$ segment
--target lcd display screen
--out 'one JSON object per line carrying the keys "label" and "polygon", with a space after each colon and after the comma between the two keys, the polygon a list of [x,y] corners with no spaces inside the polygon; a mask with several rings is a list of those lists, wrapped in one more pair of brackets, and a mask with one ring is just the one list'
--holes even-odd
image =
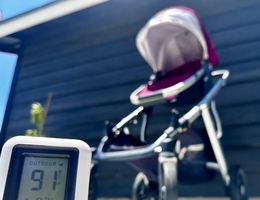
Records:
{"label": "lcd display screen", "polygon": [[65,155],[64,156],[58,155],[57,157],[53,157],[53,155],[44,154],[39,156],[29,155],[24,157],[23,165],[18,195],[18,200],[65,200],[65,194],[67,178],[69,157]]}

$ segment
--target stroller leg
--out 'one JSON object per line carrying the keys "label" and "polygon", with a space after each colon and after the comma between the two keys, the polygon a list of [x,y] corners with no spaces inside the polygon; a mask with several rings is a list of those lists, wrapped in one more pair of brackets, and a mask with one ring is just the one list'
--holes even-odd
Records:
{"label": "stroller leg", "polygon": [[217,131],[215,130],[213,121],[211,115],[209,111],[209,108],[207,104],[203,104],[201,107],[202,117],[208,134],[210,142],[212,146],[213,151],[219,167],[219,170],[224,181],[227,187],[228,185],[229,187],[230,178],[228,172],[227,164],[224,156],[223,151],[221,146],[217,135]]}
{"label": "stroller leg", "polygon": [[178,191],[177,186],[178,182],[177,171],[177,158],[175,154],[173,153],[166,152],[162,152],[159,156],[159,200],[177,200],[178,196]]}

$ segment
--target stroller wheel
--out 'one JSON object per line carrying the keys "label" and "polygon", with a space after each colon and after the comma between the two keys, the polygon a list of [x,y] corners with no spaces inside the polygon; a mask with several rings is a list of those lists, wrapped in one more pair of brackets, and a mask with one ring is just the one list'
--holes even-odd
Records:
{"label": "stroller wheel", "polygon": [[158,184],[149,180],[147,176],[141,172],[139,173],[138,173],[136,177],[133,185],[132,198],[134,200],[158,200]]}
{"label": "stroller wheel", "polygon": [[240,166],[236,165],[232,166],[231,166],[229,171],[230,179],[230,184],[228,188],[228,193],[231,199],[232,200],[246,200],[248,199],[247,192],[246,182],[246,178],[245,174],[243,170]]}

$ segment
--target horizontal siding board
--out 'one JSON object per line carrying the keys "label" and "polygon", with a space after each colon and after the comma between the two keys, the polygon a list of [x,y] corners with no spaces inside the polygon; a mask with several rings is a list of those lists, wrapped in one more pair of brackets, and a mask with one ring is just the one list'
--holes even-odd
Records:
{"label": "horizontal siding board", "polygon": [[250,24],[246,24],[243,26],[240,25],[239,27],[224,31],[217,32],[213,34],[211,34],[212,38],[217,49],[218,48],[232,47],[233,45],[238,46],[236,45],[255,41],[259,41],[260,39],[259,34],[260,36],[260,18],[259,16],[259,21],[258,23]]}
{"label": "horizontal siding board", "polygon": [[[83,63],[90,63],[99,60],[103,60],[111,58],[111,57],[128,53],[132,53],[135,48],[134,39],[131,39],[127,38],[129,39],[117,41],[116,43],[111,43],[104,45],[98,46],[95,48],[91,48],[87,50],[86,49],[82,49],[76,52],[75,51],[72,53],[67,50],[67,54],[62,54],[58,51],[54,52],[54,58],[50,59],[45,53],[45,55],[41,55],[41,57],[44,57],[45,61],[38,61],[37,64],[38,73],[41,74],[42,71],[49,70],[53,71],[56,70],[61,69],[65,67],[72,67],[76,65],[79,65]],[[30,65],[26,65],[22,63],[28,71],[35,67],[35,64]],[[52,68],[50,69],[45,66],[52,66]],[[30,59],[29,57],[26,59]]]}
{"label": "horizontal siding board", "polygon": [[[223,124],[223,145],[228,162],[241,164],[245,168],[249,178],[250,194],[259,196],[258,179],[260,174],[258,157],[260,140],[259,132],[260,124],[260,98],[258,90],[260,82],[260,55],[257,50],[260,46],[259,28],[260,20],[259,10],[260,4],[259,0],[237,1],[214,0],[206,4],[204,0],[190,1],[186,0],[174,1],[167,0],[163,2],[159,0],[141,1],[129,0],[123,1],[116,0],[103,4],[30,29],[17,34],[24,42],[26,47],[10,118],[7,137],[23,134],[26,129],[31,128],[29,112],[31,102],[35,100],[44,103],[49,92],[53,92],[53,98],[46,123],[45,131],[49,136],[82,139],[95,147],[104,133],[104,123],[106,119],[117,122],[134,108],[129,101],[129,95],[138,85],[147,80],[151,71],[136,50],[135,37],[138,31],[152,15],[163,8],[175,5],[184,5],[193,7],[198,11],[202,19],[212,36],[220,57],[221,65],[218,69],[227,68],[232,72],[227,85],[217,97],[217,103]],[[132,183],[136,172],[124,163],[102,163],[97,175],[101,196],[130,196]],[[219,177],[214,182],[192,186],[181,186],[180,193],[185,196],[198,195],[221,195],[225,194]],[[154,140],[169,124],[169,108],[160,107],[151,121],[149,128],[149,138]],[[130,126],[131,130],[134,135],[138,134],[139,123],[137,127]],[[201,121],[194,126],[202,127]],[[208,190],[203,190],[207,186]]]}
{"label": "horizontal siding board", "polygon": [[228,81],[228,85],[232,85],[244,83],[249,82],[258,81],[260,76],[259,70],[260,63],[260,59],[255,59],[253,60],[244,62],[240,62],[240,63],[234,65],[228,66],[228,68],[230,71],[231,72],[230,77]]}
{"label": "horizontal siding board", "polygon": [[[55,92],[51,103],[51,107],[52,111],[59,113],[61,110],[69,112],[73,111],[74,109],[78,109],[82,107],[86,108],[93,107],[100,105],[109,105],[109,103],[111,103],[123,101],[129,101],[126,103],[130,103],[129,99],[128,94],[132,92],[136,85],[137,84],[129,84],[116,88],[107,88],[89,92],[87,93],[79,93],[72,95],[63,95],[59,97],[55,98]],[[22,104],[20,107],[16,106],[22,111],[23,111],[23,107],[27,104]],[[15,119],[19,118],[21,116],[17,115]],[[38,100],[36,97],[34,100]],[[29,97],[28,102],[30,99]],[[45,98],[46,99],[47,95]]]}
{"label": "horizontal siding board", "polygon": [[[91,143],[89,145],[97,145],[99,139],[103,136],[104,132],[104,120],[89,122],[82,120],[73,121],[67,122],[61,122],[55,125],[56,124],[49,125],[50,120],[47,120],[47,126],[45,131],[49,136],[58,137],[79,138]],[[260,143],[259,134],[259,124],[250,124],[252,125],[229,126],[224,126],[223,129],[224,134],[223,139],[223,146],[228,149],[239,148],[245,149],[250,147],[255,148],[259,147]],[[165,130],[169,124],[169,120],[167,116],[164,121],[156,120],[153,124],[149,126],[149,134],[148,136],[149,140],[156,138],[161,133]],[[15,135],[20,135],[24,133],[28,128],[31,128],[28,118],[26,127],[26,122],[23,122],[22,126],[19,131],[11,131]],[[138,136],[138,129],[132,129],[131,134]],[[117,122],[120,118],[114,119],[110,117],[106,118],[113,122]],[[65,130],[67,131],[60,131]]]}
{"label": "horizontal siding board", "polygon": [[[58,113],[61,111],[72,111],[77,108],[83,108],[87,109],[90,107],[96,106],[100,104],[107,105],[122,101],[129,102],[128,98],[128,94],[132,92],[136,85],[135,83],[131,85],[128,85],[110,89],[100,90],[79,94],[69,95],[61,95],[56,97],[54,92],[53,102],[51,106],[52,111]],[[220,94],[217,99],[218,104],[221,108],[221,112],[228,113],[230,112],[230,109],[237,110],[241,110],[245,111],[247,108],[243,109],[239,109],[241,104],[245,105],[246,104],[253,103],[253,105],[248,109],[252,110],[252,108],[259,100],[258,90],[260,82],[256,82],[248,83],[237,85],[233,85],[225,88]],[[19,99],[23,102],[17,101],[16,106],[20,105],[21,109],[20,110],[21,112],[26,102],[30,101],[33,98],[29,96],[27,99]],[[18,113],[12,120],[19,119],[21,117]],[[242,114],[247,118],[248,112]],[[33,100],[38,100],[40,99],[34,96]],[[236,120],[236,118],[233,120],[224,120],[230,122]],[[252,114],[257,112],[256,108],[255,111],[251,111]],[[252,92],[256,94],[253,97],[251,94]],[[235,95],[230,95],[233,91]],[[233,106],[232,109],[228,106]],[[48,94],[43,98],[45,99]],[[121,95],[115,95],[119,93]],[[234,107],[235,104],[238,107]],[[27,108],[24,109],[26,112]],[[240,92],[243,91],[243,94]],[[77,102],[77,104],[74,103]]]}
{"label": "horizontal siding board", "polygon": [[229,107],[224,110],[220,110],[220,116],[225,126],[243,125],[254,123],[259,123],[260,121],[260,115],[259,111],[260,107],[259,101],[258,103],[242,105],[235,106],[233,107]]}
{"label": "horizontal siding board", "polygon": [[[67,135],[79,136],[85,134],[84,139],[98,139],[103,133],[103,122],[107,119],[116,122],[127,113],[132,109],[130,108],[127,110],[122,109],[128,104],[121,106],[117,103],[117,108],[121,110],[117,112],[113,110],[107,110],[107,107],[102,108],[98,109],[97,108],[93,109],[93,112],[90,109],[86,109],[86,111],[70,113],[70,115],[63,116],[59,117],[55,115],[51,114],[49,115],[53,116],[48,118],[46,132],[50,134],[50,135],[54,134]],[[260,140],[257,136],[260,134],[257,130],[258,125],[250,125],[251,129],[247,127],[249,122],[245,122],[245,125],[228,124],[224,124],[224,137],[223,141],[225,147],[244,146],[255,146],[259,145]],[[152,125],[148,128],[150,129],[149,135],[153,135],[156,136],[166,128],[170,121],[168,115],[157,115],[156,119],[152,121]],[[24,123],[25,124],[29,125],[29,113],[27,118],[22,121],[17,120],[15,124],[16,127],[20,125],[23,129],[21,127],[21,133],[29,127],[24,127]],[[97,111],[100,114],[100,118],[92,117],[95,113],[92,113]],[[227,116],[235,120],[237,116],[231,115],[233,116]],[[59,133],[62,129],[67,131]],[[90,110],[90,113],[85,113],[89,110]],[[77,118],[77,121],[72,119]],[[136,135],[138,133],[132,132]],[[113,109],[114,105],[110,108]]]}
{"label": "horizontal siding board", "polygon": [[[257,158],[260,152],[260,149],[258,148],[250,148],[246,149],[241,149],[227,150],[225,151],[227,160],[228,160],[229,165],[237,164],[243,166],[241,167],[245,168],[246,172],[251,173],[259,173],[260,171],[259,167],[260,161],[259,159],[255,159],[253,158]],[[251,159],[247,159],[246,163],[245,160],[240,158],[247,158],[250,156]]]}
{"label": "horizontal siding board", "polygon": [[[87,23],[80,24],[84,27],[75,27],[74,30],[70,30],[62,31],[62,27],[71,27],[69,26],[61,26],[61,31],[53,32],[59,35],[53,35],[49,38],[41,38],[33,42],[37,43],[41,41],[41,40],[46,41],[53,38],[57,38],[50,45],[56,44],[61,45],[65,42],[65,43],[70,42],[66,45],[71,45],[77,43],[82,37],[86,38],[85,40],[87,41],[87,38],[94,38],[85,44],[92,46],[98,44],[94,42],[101,42],[110,36],[115,37],[114,31],[118,33],[117,34],[118,39],[120,38],[120,34],[124,34],[126,32],[129,36],[129,31],[132,31],[134,35],[138,31],[141,26],[146,21],[142,20],[140,21],[140,17],[138,13],[142,16],[148,15],[142,11],[146,8],[138,6],[134,9],[142,9],[141,11],[136,13],[135,17],[128,18],[127,20],[121,16],[127,16],[126,12],[133,12],[125,5],[124,9],[119,9],[119,11],[115,12],[117,14],[112,19],[108,19],[111,15],[104,16],[104,18],[94,23],[92,23],[94,27],[90,27]],[[46,49],[51,49],[55,50],[55,46],[46,46],[46,48],[38,48],[37,45],[32,45],[32,48],[30,48],[28,53],[37,53],[42,54],[42,51]],[[72,31],[75,31],[76,29],[78,34],[67,34],[67,39],[65,36],[61,37],[60,36],[61,33]],[[111,24],[119,30],[104,29],[104,24],[106,28],[106,24]],[[139,19],[138,25],[131,25],[131,19]],[[119,24],[114,25],[114,23],[110,23],[111,21],[119,23],[119,20],[124,27],[119,27]],[[156,10],[161,10],[159,3],[157,3],[156,7],[155,5]],[[156,12],[151,12],[151,8],[148,8],[149,16]],[[40,59],[41,61],[41,57],[34,57],[37,58],[36,63]],[[223,16],[225,20],[230,18],[229,17]],[[73,39],[73,35],[79,38]],[[48,45],[49,43],[47,42],[42,45]],[[224,20],[220,19],[222,25]],[[93,21],[93,16],[92,18],[88,21]],[[168,5],[164,5],[163,7],[168,7]],[[42,34],[38,34],[40,38]],[[73,46],[69,48],[73,50]],[[231,18],[232,22],[235,20]],[[60,51],[59,47],[56,48]],[[249,17],[245,18],[249,20]],[[216,25],[216,22],[212,23]],[[102,27],[101,31],[99,27]],[[240,21],[242,20],[236,19]],[[127,21],[128,23],[124,23]],[[93,31],[97,31],[93,33]],[[175,4],[170,3],[173,5]],[[247,9],[244,10],[247,11]],[[252,14],[252,12],[249,13]],[[124,15],[121,14],[124,13]],[[51,54],[48,55],[51,56]]]}
{"label": "horizontal siding board", "polygon": [[[20,76],[21,81],[24,79],[30,79],[30,78],[35,76],[36,75],[40,77],[43,76],[50,74],[57,72],[72,70],[73,74],[77,73],[79,77],[84,75],[85,76],[89,75],[92,76],[97,75],[101,73],[109,73],[117,70],[122,68],[124,69],[129,66],[134,66],[139,65],[144,62],[142,58],[138,55],[136,51],[132,51],[134,52],[129,52],[117,54],[117,56],[113,56],[106,58],[99,59],[95,61],[88,61],[88,59],[85,63],[84,61],[79,62],[73,61],[68,63],[68,59],[64,65],[64,63],[62,64],[56,61],[57,62],[50,62],[49,64],[54,66],[58,68],[54,69],[48,69],[44,68],[44,65],[39,65],[39,63],[36,65],[38,66],[35,70],[35,68],[30,69],[28,73],[21,73]],[[83,71],[87,71],[87,73],[86,74],[80,73]],[[39,76],[37,73],[39,73],[40,72]],[[104,68],[106,69],[108,70],[104,70]],[[109,72],[106,71],[109,70]]]}
{"label": "horizontal siding board", "polygon": [[[246,104],[254,102],[259,102],[260,100],[260,93],[258,92],[260,87],[260,81],[256,81],[252,82],[248,82],[240,84],[233,85],[225,87],[218,96],[217,101],[219,105],[223,107],[223,106],[228,107],[236,105]],[[251,94],[254,93],[254,95]]]}
{"label": "horizontal siding board", "polygon": [[[129,107],[125,109],[129,103],[127,102],[123,104],[115,102],[118,110],[120,110],[121,115],[115,114],[114,110],[115,104],[111,103],[104,106],[96,107],[86,107],[82,105],[78,106],[79,107],[74,107],[67,109],[67,115],[64,109],[58,109],[55,115],[55,109],[52,113],[53,106],[51,108],[48,119],[47,125],[52,126],[62,127],[62,124],[70,122],[73,126],[73,121],[79,122],[82,121],[86,123],[90,123],[94,121],[101,121],[107,119],[115,120],[119,120],[122,115],[129,112]],[[224,127],[227,126],[244,125],[254,123],[259,123],[259,119],[260,119],[258,110],[259,104],[253,104],[251,105],[246,105],[242,107],[240,106],[222,109],[220,109],[220,115],[223,120]],[[19,116],[19,115],[12,119],[16,127],[22,126],[29,120],[27,115],[26,119],[22,118],[23,115]],[[157,113],[158,118],[165,114],[161,113]],[[63,115],[59,115],[62,111]],[[13,124],[11,122],[10,126]],[[95,114],[98,113],[98,115]]]}
{"label": "horizontal siding board", "polygon": [[[82,69],[82,76],[77,77],[69,70],[64,73],[61,72],[59,77],[55,74],[39,77],[39,81],[31,79],[25,80],[20,83],[27,87],[29,86],[31,87],[21,90],[18,94],[23,96],[16,101],[17,104],[22,104],[29,101],[31,98],[30,93],[34,93],[34,98],[35,100],[45,94],[52,91],[56,98],[60,98],[62,97],[66,98],[73,95],[80,93],[87,95],[100,90],[111,90],[113,87],[121,85],[120,87],[132,84],[136,87],[138,86],[138,82],[143,82],[147,80],[149,76],[148,68],[141,66],[132,66],[128,68],[129,69],[105,73],[100,73],[95,75],[89,76],[87,70],[84,72]],[[68,81],[64,82],[64,77],[68,78]],[[32,86],[28,84],[33,83]],[[105,81],[99,81],[103,79]],[[75,95],[75,100],[77,97]]]}
{"label": "horizontal siding board", "polygon": [[[103,121],[107,120],[111,120],[116,122],[120,119],[125,116],[135,108],[134,106],[129,103],[129,100],[124,101],[120,101],[112,102],[106,105],[99,104],[98,106],[83,106],[85,105],[78,106],[75,103],[73,107],[67,107],[60,109],[55,109],[54,105],[50,107],[47,123],[47,125],[54,125],[58,126],[60,123],[62,124],[66,123],[67,124],[74,122],[80,123],[78,122],[91,123],[97,121],[103,120]],[[16,126],[21,125],[28,121],[27,117],[29,114],[29,108],[27,111],[25,108],[20,116],[13,115],[11,120]],[[154,118],[161,123],[166,117],[167,123],[169,123],[168,117],[170,113],[170,109],[162,108],[154,113]],[[26,116],[26,119],[21,116]],[[16,113],[17,115],[20,113]],[[59,113],[63,113],[62,115]],[[18,109],[21,110],[23,109]]]}
{"label": "horizontal siding board", "polygon": [[227,65],[236,64],[242,62],[248,61],[256,59],[259,59],[260,57],[259,53],[256,51],[254,51],[260,47],[260,41],[256,41],[250,43],[239,45],[223,49],[218,51],[219,55],[221,59],[222,63],[223,66]]}
{"label": "horizontal siding board", "polygon": [[[93,22],[95,23],[93,28],[89,27],[86,23],[82,24],[81,27],[75,27],[77,23],[70,27],[74,30],[68,31],[69,34],[64,36],[62,30],[54,32],[48,32],[51,33],[55,33],[56,35],[52,35],[47,38],[46,39],[46,35],[39,34],[41,35],[38,37],[45,37],[38,39],[34,42],[40,44],[40,46],[33,46],[26,50],[27,53],[31,53],[35,51],[38,52],[42,49],[45,50],[50,48],[57,49],[64,43],[67,45],[72,45],[81,41],[83,37],[86,42],[82,45],[87,48],[87,47],[91,47],[105,43],[114,41],[127,37],[125,36],[135,35],[138,30],[142,27],[146,20],[141,20],[135,21],[131,19],[128,20],[128,23],[118,23],[118,19],[114,18],[110,19],[109,15],[107,17],[100,22]],[[53,38],[57,38],[51,43],[47,43],[43,44],[42,45],[41,40],[53,40]],[[72,50],[77,48],[77,46],[72,46]],[[90,20],[96,19],[93,16]],[[72,34],[70,33],[77,32],[77,34]],[[59,37],[62,33],[63,37]],[[94,40],[90,40],[91,37]],[[115,31],[117,34],[115,35]]]}
{"label": "horizontal siding board", "polygon": [[[80,120],[87,120],[89,119],[90,121],[97,120],[105,119],[114,118],[112,110],[113,111],[114,111],[115,105],[111,103],[110,105],[106,105],[102,106],[102,105],[94,107],[85,107],[87,108],[82,107],[70,108],[65,110],[61,110],[58,112],[52,114],[52,113],[51,109],[48,118],[49,122],[56,124],[57,123],[63,123],[61,122],[67,123],[71,121],[69,120],[75,121],[75,119]],[[120,103],[120,105],[117,101],[116,107],[121,110],[118,112],[127,113],[126,111],[130,111],[128,107],[125,106],[130,103],[126,102],[124,103]],[[18,124],[16,125],[23,124],[23,122],[27,120],[27,119],[22,118],[21,120],[21,118],[14,123]],[[95,115],[98,111],[99,115]],[[62,115],[58,114],[62,112],[63,113]],[[86,110],[88,111],[86,113],[85,109]]]}
{"label": "horizontal siding board", "polygon": [[230,126],[224,127],[223,132],[224,130],[223,141],[223,145],[226,147],[230,148],[237,147],[241,147],[241,149],[243,149],[249,147],[255,147],[259,148],[260,142],[259,133],[260,135],[260,127],[259,123],[251,123],[253,124],[240,125]]}
{"label": "horizontal siding board", "polygon": [[[77,30],[82,27],[86,27],[91,30],[96,30],[103,31],[99,28],[109,24],[119,23],[124,24],[128,24],[136,20],[140,20],[140,18],[145,18],[147,19],[156,12],[164,8],[171,6],[180,5],[184,5],[194,7],[201,15],[207,19],[211,16],[214,16],[211,18],[216,18],[217,16],[221,16],[226,13],[231,15],[231,17],[227,17],[224,19],[230,18],[234,20],[233,16],[237,11],[238,9],[244,11],[249,10],[252,6],[256,7],[256,5],[260,3],[256,0],[248,1],[244,2],[232,1],[213,1],[209,4],[205,4],[203,0],[200,0],[196,2],[189,1],[187,0],[175,2],[168,0],[162,2],[158,0],[153,0],[149,2],[149,6],[147,6],[147,2],[126,1],[122,2],[117,0],[118,1],[113,1],[108,4],[99,5],[98,8],[93,8],[70,15],[58,20],[55,20],[51,22],[41,25],[43,29],[48,30],[49,27],[58,26],[60,31],[51,31],[44,34],[39,35],[41,39],[54,38],[58,38],[61,32],[65,34],[67,33],[67,37],[74,38],[70,34],[71,31]],[[39,28],[33,28],[25,32],[32,35],[40,33]],[[39,37],[35,37],[31,39],[31,42],[35,42]],[[77,20],[77,23],[74,23],[74,19],[81,19],[83,18],[88,20]],[[107,10],[112,9],[114,10],[108,14]],[[120,9],[113,9],[114,7],[120,7]],[[111,23],[110,19],[114,19],[113,23]],[[73,23],[69,23],[70,25],[68,27],[68,21]],[[133,16],[133,10],[135,14]],[[130,18],[127,16],[131,16]]]}
{"label": "horizontal siding board", "polygon": [[[255,1],[250,5],[243,4],[245,5],[238,9],[235,8],[235,7],[231,10],[227,10],[226,12],[222,12],[220,16],[220,14],[212,15],[209,16],[204,20],[203,21],[208,29],[212,32],[217,32],[226,30],[230,29],[230,30],[238,27],[250,24],[259,23],[260,18],[258,14],[259,2]],[[234,2],[230,4],[234,4]]]}
{"label": "horizontal siding board", "polygon": [[[100,33],[96,33],[92,35],[88,36],[80,37],[75,41],[67,41],[65,40],[60,42],[57,46],[53,47],[54,46],[48,45],[46,49],[41,47],[37,50],[33,50],[28,52],[29,54],[34,52],[35,56],[35,57],[30,59],[30,61],[24,61],[24,64],[31,65],[32,65],[39,62],[39,61],[43,62],[50,59],[55,59],[57,56],[56,52],[58,51],[59,54],[63,56],[67,56],[71,54],[73,52],[77,52],[78,54],[86,52],[88,49],[91,53],[91,49],[99,45],[104,45],[113,43],[121,39],[122,40],[128,40],[128,42],[131,38],[130,37],[134,38],[137,31],[131,30],[134,28],[130,28],[127,31],[125,27],[120,28],[120,29],[108,32],[109,31],[104,31]],[[51,48],[51,53],[47,54],[46,53],[44,57],[41,57],[42,53],[42,51],[49,51]],[[68,46],[70,46],[70,48],[62,48],[63,45],[64,47],[64,43]],[[119,32],[115,36],[114,32]],[[84,39],[84,42],[82,42],[82,39]],[[80,46],[79,43],[83,43]],[[89,54],[84,54],[87,55]]]}
{"label": "horizontal siding board", "polygon": [[[79,34],[97,32],[99,33],[104,31],[104,29],[112,28],[113,27],[120,28],[120,24],[125,26],[131,24],[137,20],[140,21],[140,18],[144,17],[148,18],[147,11],[150,15],[154,12],[150,10],[153,6],[157,11],[158,5],[151,4],[145,12],[145,7],[137,7],[133,5],[129,6],[129,1],[123,2],[125,3],[119,1],[115,2],[110,3],[110,5],[105,8],[100,7],[101,9],[98,14],[91,15],[90,13],[93,12],[93,9],[89,9],[78,14],[74,14],[66,17],[62,19],[51,22],[42,26],[43,30],[50,26],[52,27],[56,25],[60,27],[59,31],[52,31],[45,34],[40,34],[38,38],[32,38],[30,42],[37,42],[42,39],[57,38],[59,42],[60,40],[65,38],[69,40],[73,39],[74,37],[83,36]],[[39,29],[32,29],[28,31],[30,35],[39,33]],[[133,10],[139,8],[144,12],[137,12],[130,18],[127,17],[132,14]],[[76,29],[80,33],[76,36],[71,35],[71,32],[74,32]],[[60,33],[67,32],[63,38],[59,38]],[[115,6],[120,6],[122,9],[114,9],[112,8]],[[111,12],[107,12],[105,9],[113,9],[113,13]],[[82,14],[86,18],[88,20],[82,20]],[[76,19],[81,19],[78,23],[74,23]],[[70,26],[68,26],[68,22],[71,22]],[[57,22],[62,23],[58,25]],[[85,32],[81,32],[82,29]]]}
{"label": "horizontal siding board", "polygon": [[[60,137],[65,135],[69,137],[71,135],[76,138],[78,137],[83,138],[79,135],[83,135],[84,139],[87,141],[94,138],[98,140],[103,133],[104,121],[107,120],[117,123],[122,117],[126,116],[129,112],[133,110],[133,106],[126,102],[127,103],[123,103],[111,104],[108,106],[101,106],[98,108],[90,108],[86,109],[81,107],[78,111],[74,108],[73,111],[65,113],[64,110],[56,113],[52,113],[52,107],[50,107],[49,116],[46,123],[46,132],[49,135],[56,134],[54,135],[60,134]],[[155,113],[151,120],[149,128],[149,139],[153,135],[157,135],[167,128],[170,122],[169,113],[169,109],[162,108]],[[15,123],[10,124],[10,131],[13,132],[11,128],[14,127],[19,130],[18,133],[22,133],[26,130],[32,126],[29,123],[29,112],[27,112],[25,118],[20,117],[15,120],[11,120]],[[133,129],[133,134],[138,136],[138,129]],[[163,112],[166,114],[160,115],[157,114]],[[98,111],[99,115],[95,115]],[[62,132],[61,130],[67,130]],[[60,114],[62,111],[63,115]]]}
{"label": "horizontal siding board", "polygon": [[[62,115],[57,113],[55,115],[51,113],[51,109],[48,117],[48,121],[46,125],[51,125],[53,124],[58,126],[61,124],[72,122],[77,120],[77,122],[81,121],[82,120],[86,122],[89,120],[92,122],[98,120],[112,119],[111,120],[115,119],[115,116],[113,116],[113,112],[115,111],[115,105],[111,104],[112,105],[105,106],[101,106],[97,107],[89,108],[85,110],[84,107],[76,109],[75,108],[73,112],[66,111],[69,113],[63,112],[65,111],[61,112],[64,113]],[[123,114],[131,111],[129,103],[125,103],[123,104],[118,104],[116,105],[118,112]],[[20,120],[16,120],[16,121],[12,120],[10,123],[10,127],[13,125],[17,127],[21,126],[29,120],[28,118],[20,118]],[[119,120],[119,116],[117,114],[117,120]],[[96,113],[100,113],[97,116]],[[88,112],[85,111],[88,110]]]}

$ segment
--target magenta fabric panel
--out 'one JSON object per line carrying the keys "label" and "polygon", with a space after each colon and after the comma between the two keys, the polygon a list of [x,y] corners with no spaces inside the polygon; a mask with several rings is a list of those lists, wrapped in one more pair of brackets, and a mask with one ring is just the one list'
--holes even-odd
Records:
{"label": "magenta fabric panel", "polygon": [[200,23],[201,29],[205,38],[207,44],[208,52],[208,57],[209,61],[213,66],[217,66],[218,65],[220,61],[213,43],[210,37],[210,35],[208,31],[205,28],[201,22],[200,18],[194,10],[188,7],[182,6],[180,6],[176,7],[190,12],[194,14],[199,21]]}
{"label": "magenta fabric panel", "polygon": [[[201,66],[201,62],[199,61],[194,61],[181,66],[174,70],[168,73],[163,78],[163,79],[156,81],[151,84],[145,86],[143,90],[138,94],[141,96],[148,96],[154,93],[154,91],[161,90],[159,89],[164,89],[177,84],[178,83],[186,80],[199,70]],[[174,98],[175,97],[170,97],[170,99]]]}
{"label": "magenta fabric panel", "polygon": [[217,54],[216,50],[213,43],[210,38],[209,33],[205,30],[207,29],[203,28],[203,32],[207,43],[208,50],[209,62],[214,66],[220,65],[219,64],[219,58]]}

